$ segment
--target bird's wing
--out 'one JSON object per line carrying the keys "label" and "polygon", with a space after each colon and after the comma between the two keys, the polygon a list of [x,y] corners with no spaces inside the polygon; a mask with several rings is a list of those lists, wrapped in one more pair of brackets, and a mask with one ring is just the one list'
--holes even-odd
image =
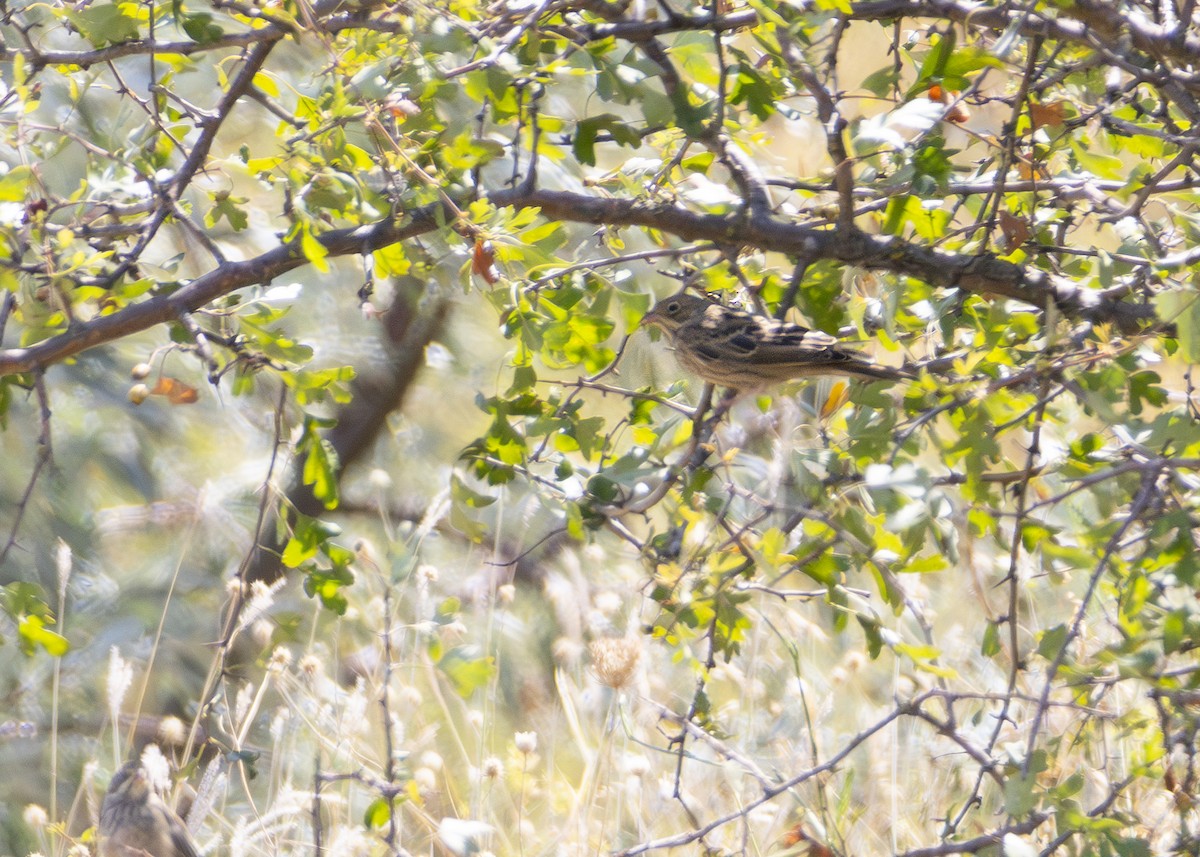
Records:
{"label": "bird's wing", "polygon": [[176,824],[171,825],[170,835],[174,849],[174,857],[198,857],[196,848],[189,835],[185,823],[177,815],[173,818]]}
{"label": "bird's wing", "polygon": [[[876,379],[901,378],[902,373],[876,364],[865,354],[842,346],[830,335],[798,325],[726,308],[704,314],[699,321],[683,325],[675,334],[677,350],[697,363],[692,369],[702,375],[702,369],[725,366],[728,370],[740,366],[767,382],[808,375],[833,373]],[[678,347],[681,339],[687,344],[683,349]]]}
{"label": "bird's wing", "polygon": [[809,329],[797,324],[774,322],[770,320],[751,317],[736,338],[741,344],[740,351],[744,351],[744,359],[753,364],[790,365],[802,366],[808,364],[830,365],[859,362],[870,363],[869,359],[862,353],[840,346],[835,338],[823,332]]}

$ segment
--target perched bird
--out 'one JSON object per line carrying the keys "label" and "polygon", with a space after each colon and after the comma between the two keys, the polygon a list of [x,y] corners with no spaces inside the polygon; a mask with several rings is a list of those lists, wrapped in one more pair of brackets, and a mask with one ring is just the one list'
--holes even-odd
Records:
{"label": "perched bird", "polygon": [[682,367],[705,381],[743,391],[756,391],[790,379],[823,375],[840,375],[873,380],[910,378],[905,372],[875,363],[865,354],[839,346],[836,339],[822,332],[727,307],[700,297],[681,293],[661,300],[643,317],[642,325],[656,325],[668,335]]}
{"label": "perched bird", "polygon": [[122,766],[113,777],[102,803],[98,831],[98,857],[197,857],[197,852],[183,821],[152,789],[145,771],[137,761]]}

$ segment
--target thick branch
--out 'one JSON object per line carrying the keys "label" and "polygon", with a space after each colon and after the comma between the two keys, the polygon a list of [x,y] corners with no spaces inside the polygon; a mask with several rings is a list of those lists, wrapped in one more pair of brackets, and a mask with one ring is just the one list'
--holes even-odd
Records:
{"label": "thick branch", "polygon": [[[1001,4],[989,7],[972,0],[862,0],[851,5],[850,19],[879,21],[900,18],[944,18],[967,26],[1002,31],[1015,27],[1025,38],[1034,36],[1089,46],[1099,43],[1115,45],[1122,36],[1127,36],[1133,48],[1157,59],[1186,67],[1200,64],[1200,37],[1192,30],[1155,23],[1139,12],[1130,13],[1123,5],[1102,0],[1079,0],[1075,4],[1058,8],[1054,17],[1028,9],[1024,4]],[[590,39],[616,38],[639,42],[676,32],[697,31],[728,31],[756,25],[760,15],[751,9],[714,17],[707,14],[685,15],[646,21],[627,20],[575,27],[576,31]]]}
{"label": "thick branch", "polygon": [[[277,41],[291,32],[278,24],[269,24],[260,28],[233,33],[227,33],[210,41],[159,41],[152,39],[138,39],[89,50],[48,50],[0,48],[0,62],[11,62],[19,55],[23,56],[29,68],[34,71],[50,66],[70,66],[85,68],[132,56],[165,55],[189,56],[222,49],[241,48],[265,41]],[[371,30],[393,32],[402,30],[403,22],[365,19],[360,11],[349,14],[339,14],[319,22],[319,31],[332,34],[347,30]],[[318,19],[339,6],[335,1],[316,4],[313,10],[314,19]],[[384,0],[375,0],[366,6],[382,6]]]}
{"label": "thick branch", "polygon": [[[549,219],[569,222],[653,228],[685,240],[703,240],[752,246],[762,250],[827,260],[914,277],[941,288],[960,288],[971,293],[1009,298],[1043,309],[1049,301],[1070,318],[1113,324],[1128,334],[1158,321],[1152,306],[1118,301],[1046,272],[985,256],[971,256],[927,248],[895,237],[869,235],[857,230],[819,230],[764,215],[752,217],[698,213],[676,205],[602,197],[565,191],[515,189],[496,192],[490,199],[499,206],[536,207]],[[51,365],[90,348],[178,318],[181,312],[192,312],[233,291],[270,280],[306,263],[298,248],[287,244],[250,260],[224,264],[171,295],[156,297],[117,312],[72,326],[67,332],[28,347],[0,350],[0,377]],[[454,217],[448,209],[438,218],[439,204],[412,211],[402,227],[389,220],[372,226],[330,232],[319,238],[331,257],[368,252],[433,230]]]}
{"label": "thick branch", "polygon": [[[420,299],[425,284],[412,278],[407,289],[401,291],[384,317],[388,360],[358,375],[352,383],[352,399],[335,412],[336,425],[323,435],[336,452],[338,479],[369,450],[383,429],[390,414],[400,409],[425,361],[425,348],[440,334],[451,307],[450,299],[441,294],[423,304]],[[286,572],[279,558],[287,541],[272,524],[260,529],[260,538],[246,567],[245,580],[272,582]],[[313,496],[311,487],[304,484],[301,467],[296,467],[291,475],[284,508],[313,517],[321,515],[325,506]]]}
{"label": "thick branch", "polygon": [[752,246],[758,249],[829,260],[911,276],[942,288],[960,288],[968,292],[1010,298],[1041,308],[1051,301],[1066,316],[1090,321],[1112,323],[1128,334],[1158,320],[1151,306],[1109,300],[1064,278],[1053,277],[1043,271],[1007,262],[988,256],[971,256],[932,249],[893,237],[870,235],[857,230],[819,230],[767,216],[746,219],[736,215],[701,214],[666,203],[649,203],[591,196],[564,191],[539,190],[531,193],[507,192],[493,193],[492,200],[499,205],[536,206],[550,219],[598,224],[643,226],[670,233],[685,240],[708,240]]}
{"label": "thick branch", "polygon": [[[200,277],[172,294],[155,297],[113,313],[74,325],[66,332],[28,347],[0,350],[0,377],[29,371],[56,363],[88,349],[176,319],[183,312],[195,312],[223,296],[252,285],[263,284],[306,263],[306,259],[295,244],[279,246],[251,260],[227,263]],[[437,206],[428,206],[414,212],[401,226],[390,220],[362,228],[339,230],[322,236],[321,241],[331,257],[368,252],[438,229]],[[449,212],[442,214],[442,222],[452,218]]]}
{"label": "thick branch", "polygon": [[975,28],[987,28],[1003,31],[1013,26],[1026,37],[1039,36],[1049,40],[1059,40],[1091,46],[1099,42],[1115,46],[1122,35],[1127,35],[1133,48],[1162,61],[1167,60],[1185,66],[1200,63],[1200,39],[1195,32],[1180,32],[1153,22],[1140,13],[1131,13],[1118,3],[1081,0],[1072,5],[1057,7],[1058,15],[1054,18],[1029,9],[1022,4],[1004,4],[988,7],[971,0],[866,0],[852,4],[851,18],[873,20],[903,17],[944,18]]}

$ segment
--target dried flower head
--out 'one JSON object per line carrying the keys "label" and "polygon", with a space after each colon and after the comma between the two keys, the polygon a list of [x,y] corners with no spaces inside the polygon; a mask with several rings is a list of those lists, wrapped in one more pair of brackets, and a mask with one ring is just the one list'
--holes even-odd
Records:
{"label": "dried flower head", "polygon": [[427,795],[436,791],[438,784],[438,777],[436,772],[428,767],[422,766],[415,769],[413,773],[413,781],[416,785],[419,793]]}
{"label": "dried flower head", "polygon": [[159,742],[169,747],[181,747],[186,743],[188,728],[180,718],[173,716],[165,716],[159,722],[156,736]]}
{"label": "dried flower head", "polygon": [[141,766],[152,789],[160,793],[165,792],[171,785],[170,765],[157,744],[148,744],[142,751],[139,761]]}
{"label": "dried flower head", "polygon": [[636,753],[627,753],[622,762],[622,766],[625,773],[632,777],[641,778],[650,772],[651,767],[650,760],[644,754]]}
{"label": "dried flower head", "polygon": [[117,647],[113,646],[110,651],[109,667],[107,681],[107,694],[110,716],[113,722],[119,722],[119,713],[124,697],[133,681],[133,670],[131,665],[122,658]]}
{"label": "dried flower head", "polygon": [[606,637],[594,641],[588,646],[595,677],[603,684],[614,689],[620,689],[629,685],[635,673],[640,659],[641,649],[640,641],[633,637]]}
{"label": "dried flower head", "polygon": [[610,617],[616,614],[622,608],[622,599],[619,593],[609,590],[597,592],[593,598],[593,604],[596,610],[606,617]]}
{"label": "dried flower head", "polygon": [[56,564],[59,600],[61,606],[65,601],[73,564],[71,547],[64,541],[59,538],[56,554]]}
{"label": "dried flower head", "polygon": [[207,816],[216,802],[225,794],[228,777],[222,769],[222,761],[219,757],[209,762],[204,771],[188,812],[187,823],[191,829],[196,829]]}
{"label": "dried flower head", "polygon": [[47,825],[49,818],[47,811],[41,806],[37,804],[27,804],[22,813],[22,818],[27,827],[34,830],[40,830]]}
{"label": "dried flower head", "polygon": [[307,654],[300,659],[298,666],[301,673],[307,678],[312,679],[321,673],[321,662],[319,658],[311,654]]}
{"label": "dried flower head", "polygon": [[582,655],[582,648],[581,644],[567,637],[559,637],[552,643],[551,652],[556,664],[565,667],[573,667],[577,665]]}
{"label": "dried flower head", "polygon": [[262,581],[255,581],[250,585],[248,598],[242,609],[238,624],[239,630],[243,630],[257,621],[273,606],[275,594],[285,583],[286,579],[282,577],[274,583],[269,585]]}
{"label": "dried flower head", "polygon": [[285,671],[292,661],[293,658],[291,650],[285,646],[277,646],[272,652],[268,665],[269,672],[281,672]]}
{"label": "dried flower head", "polygon": [[515,732],[514,741],[517,750],[522,754],[527,755],[536,751],[537,747],[537,733],[533,731],[527,731],[523,732]]}
{"label": "dried flower head", "polygon": [[494,830],[492,826],[483,822],[472,820],[451,818],[447,817],[442,819],[438,827],[437,836],[448,850],[457,857],[465,857],[472,854],[478,854],[481,850],[479,842]]}
{"label": "dried flower head", "polygon": [[441,771],[444,765],[444,761],[441,755],[436,752],[431,750],[427,750],[421,754],[420,759],[421,765],[435,771]]}
{"label": "dried flower head", "polygon": [[424,697],[420,690],[414,685],[401,685],[397,697],[398,701],[406,708],[411,709],[415,709],[423,703]]}

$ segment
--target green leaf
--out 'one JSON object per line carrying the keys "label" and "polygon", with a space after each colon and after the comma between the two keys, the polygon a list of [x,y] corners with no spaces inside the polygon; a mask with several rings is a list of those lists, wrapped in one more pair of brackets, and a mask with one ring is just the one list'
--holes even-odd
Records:
{"label": "green leaf", "polygon": [[1004,786],[1004,799],[1006,812],[1015,819],[1021,819],[1031,811],[1037,804],[1038,798],[1034,791],[1036,783],[1036,776],[1032,771],[1027,775],[1014,774],[1006,780]]}
{"label": "green leaf", "polygon": [[303,482],[312,486],[314,497],[322,501],[327,509],[335,508],[338,502],[337,491],[337,455],[331,443],[324,439],[319,439],[310,445],[308,455],[305,459],[303,469]]}
{"label": "green leaf", "polygon": [[323,607],[340,616],[345,614],[349,604],[348,600],[342,589],[354,583],[354,574],[346,567],[336,565],[328,569],[318,568],[310,569],[304,580],[304,590],[309,597],[316,597],[320,599]]}
{"label": "green leaf", "polygon": [[715,160],[715,155],[711,152],[701,152],[684,158],[679,165],[686,170],[702,174],[706,174],[711,167]]}
{"label": "green leaf", "polygon": [[999,633],[999,627],[995,621],[989,621],[985,629],[980,649],[981,654],[986,657],[994,657],[1000,653],[1001,649]]}
{"label": "green leaf", "polygon": [[285,546],[281,560],[286,567],[295,568],[316,556],[327,540],[340,534],[342,530],[340,526],[304,515],[297,514],[292,535]]}
{"label": "green leaf", "polygon": [[364,812],[363,819],[364,826],[370,829],[380,829],[387,826],[393,815],[392,801],[382,797],[378,797],[370,804]]}
{"label": "green leaf", "polygon": [[444,673],[451,682],[456,692],[465,699],[471,696],[476,691],[486,686],[496,672],[494,658],[487,656],[483,656],[478,648],[473,646],[459,646],[446,651],[437,663],[438,668]]}
{"label": "green leaf", "polygon": [[69,643],[64,637],[46,628],[46,620],[36,615],[26,615],[19,620],[18,631],[21,641],[21,648],[27,654],[32,654],[39,647],[54,657],[61,657],[69,651],[70,647]]}
{"label": "green leaf", "polygon": [[286,544],[281,556],[281,563],[288,568],[295,568],[318,553],[315,545],[307,545],[300,539],[293,537]]}
{"label": "green leaf", "polygon": [[208,13],[186,14],[182,19],[181,26],[185,33],[196,42],[202,44],[208,44],[219,40],[224,34],[224,30],[213,21],[213,16]]}
{"label": "green leaf", "polygon": [[577,159],[582,163],[595,166],[596,162],[595,153],[595,144],[598,134],[603,131],[609,133],[619,146],[637,147],[642,139],[636,130],[622,121],[620,117],[614,114],[602,114],[597,116],[585,118],[577,123],[575,136],[573,142],[573,151]]}
{"label": "green leaf", "polygon": [[1119,857],[1151,857],[1155,852],[1145,839],[1133,837],[1124,837],[1114,836],[1108,840]]}
{"label": "green leaf", "polygon": [[887,66],[866,77],[861,85],[877,97],[882,98],[889,96],[895,89],[899,79],[899,75],[894,67]]}
{"label": "green leaf", "polygon": [[283,375],[285,382],[295,391],[297,404],[304,406],[325,401],[327,397],[340,404],[345,404],[351,400],[349,384],[356,376],[355,370],[349,366],[341,366],[320,370],[302,369]]}
{"label": "green leaf", "polygon": [[303,484],[312,486],[313,497],[322,502],[327,509],[334,509],[338,504],[338,479],[339,465],[337,453],[331,443],[317,433],[317,429],[324,425],[328,425],[329,421],[306,415],[301,441],[297,446],[297,454],[304,456],[302,471]]}
{"label": "green leaf", "polygon": [[29,167],[23,166],[17,166],[10,169],[0,177],[0,202],[22,202],[26,199],[32,177],[32,173]]}
{"label": "green leaf", "polygon": [[1163,406],[1168,400],[1167,390],[1157,385],[1162,379],[1158,373],[1146,370],[1133,373],[1129,376],[1128,381],[1130,412],[1136,416],[1141,414],[1143,410],[1142,402],[1144,402],[1156,408]]}
{"label": "green leaf", "polygon": [[125,5],[105,4],[89,6],[78,11],[67,11],[67,16],[83,36],[97,48],[138,39],[138,28],[136,19],[128,16],[122,10]]}
{"label": "green leaf", "polygon": [[763,77],[751,65],[739,64],[736,68],[732,80],[733,84],[729,98],[730,103],[745,106],[759,121],[764,121],[776,112],[775,99],[775,92]]}
{"label": "green leaf", "polygon": [[1081,791],[1085,783],[1085,779],[1084,774],[1080,771],[1076,771],[1070,775],[1067,779],[1055,786],[1052,790],[1055,798],[1059,800],[1064,800],[1073,796]]}
{"label": "green leaf", "polygon": [[911,225],[919,237],[929,240],[940,238],[944,235],[950,216],[942,207],[942,200],[925,200],[913,195],[904,195],[891,198],[886,208],[883,228],[886,233],[900,235],[904,225]]}
{"label": "green leaf", "polygon": [[322,243],[315,238],[309,229],[306,227],[301,229],[299,234],[301,251],[305,258],[321,273],[328,273],[330,269],[327,259],[328,252]]}
{"label": "green leaf", "polygon": [[1067,638],[1068,630],[1065,625],[1059,624],[1041,634],[1038,642],[1037,651],[1040,656],[1049,661],[1053,661],[1061,650]]}
{"label": "green leaf", "polygon": [[965,45],[953,51],[941,69],[941,82],[944,88],[951,91],[965,90],[970,84],[969,74],[984,68],[1004,69],[1004,63],[987,48],[977,45]]}
{"label": "green leaf", "polygon": [[214,195],[214,203],[205,217],[205,225],[212,228],[223,218],[227,220],[230,226],[235,232],[245,230],[248,225],[248,213],[238,205],[246,203],[248,199],[233,197],[226,193]]}
{"label": "green leaf", "polygon": [[1154,296],[1155,311],[1162,321],[1174,323],[1182,357],[1189,363],[1200,363],[1200,293],[1194,288],[1189,289],[1165,289]]}
{"label": "green leaf", "polygon": [[857,615],[857,619],[865,635],[868,646],[868,652],[871,659],[877,659],[884,645],[880,624],[876,619],[862,615]]}
{"label": "green leaf", "polygon": [[45,603],[43,590],[38,585],[29,582],[17,581],[0,588],[0,606],[5,612],[14,617],[27,614],[50,620],[52,614],[49,606]]}
{"label": "green leaf", "polygon": [[940,81],[956,44],[956,31],[954,27],[947,27],[946,32],[939,35],[937,41],[933,43],[931,50],[927,53],[918,74],[918,80],[915,88],[922,89],[927,87],[930,82]]}
{"label": "green leaf", "polygon": [[1123,177],[1123,172],[1127,169],[1124,163],[1120,158],[1095,150],[1086,149],[1079,140],[1071,139],[1071,149],[1080,166],[1098,178],[1118,179]]}

